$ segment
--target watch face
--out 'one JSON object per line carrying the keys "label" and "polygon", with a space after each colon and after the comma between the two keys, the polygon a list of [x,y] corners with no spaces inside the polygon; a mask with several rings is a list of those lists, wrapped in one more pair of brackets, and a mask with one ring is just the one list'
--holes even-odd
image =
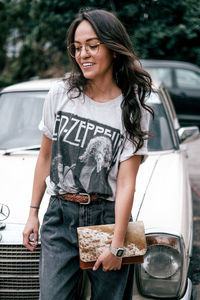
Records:
{"label": "watch face", "polygon": [[116,254],[117,257],[122,257],[124,253],[124,249],[118,249],[117,253]]}

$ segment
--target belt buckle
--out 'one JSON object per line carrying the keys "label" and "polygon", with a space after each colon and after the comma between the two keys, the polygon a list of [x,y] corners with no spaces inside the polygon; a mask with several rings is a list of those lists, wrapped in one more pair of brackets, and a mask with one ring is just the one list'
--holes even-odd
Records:
{"label": "belt buckle", "polygon": [[80,202],[81,205],[87,205],[91,203],[91,199],[90,194],[86,193],[79,193],[79,195],[87,196],[88,197],[88,201],[86,202],[81,202],[83,203]]}

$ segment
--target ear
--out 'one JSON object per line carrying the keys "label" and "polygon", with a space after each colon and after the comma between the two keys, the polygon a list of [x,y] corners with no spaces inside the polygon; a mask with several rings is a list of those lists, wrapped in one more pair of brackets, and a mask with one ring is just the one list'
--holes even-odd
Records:
{"label": "ear", "polygon": [[113,52],[113,58],[116,58],[117,57],[116,52]]}

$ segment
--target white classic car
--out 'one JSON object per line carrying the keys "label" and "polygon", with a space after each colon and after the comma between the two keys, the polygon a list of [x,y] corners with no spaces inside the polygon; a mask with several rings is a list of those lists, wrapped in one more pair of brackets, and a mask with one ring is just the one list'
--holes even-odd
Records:
{"label": "white classic car", "polygon": [[[145,162],[141,165],[138,174],[132,214],[134,220],[140,220],[144,221],[147,244],[147,251],[144,258],[144,263],[137,265],[134,271],[134,283],[133,300],[152,299],[180,299],[185,300],[194,299],[192,284],[188,276],[188,271],[192,247],[193,227],[191,190],[188,175],[186,159],[187,155],[187,142],[198,137],[199,132],[197,127],[180,128],[176,115],[167,91],[161,84],[156,83],[156,91],[149,99],[149,103],[155,111],[155,121],[151,120],[150,129],[153,135],[148,144],[149,155]],[[41,118],[44,99],[54,79],[33,81],[14,85],[2,90],[0,96],[0,180],[1,184],[0,195],[0,299],[23,299],[36,300],[39,296],[38,266],[39,262],[40,244],[34,252],[28,251],[22,244],[22,233],[28,214],[31,196],[34,169],[41,141],[41,132],[37,129]],[[90,289],[89,282],[85,273],[80,290],[80,299],[90,299]],[[49,196],[45,194],[40,211],[40,217],[41,221],[48,202]]]}

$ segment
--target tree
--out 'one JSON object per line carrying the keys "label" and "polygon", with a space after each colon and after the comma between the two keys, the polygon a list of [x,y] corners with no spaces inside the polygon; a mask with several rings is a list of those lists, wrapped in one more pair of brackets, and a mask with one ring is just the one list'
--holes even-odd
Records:
{"label": "tree", "polygon": [[[63,76],[65,72],[69,71],[69,64],[66,51],[66,32],[68,28],[78,11],[77,7],[86,6],[95,6],[93,1],[85,1],[75,0],[71,2],[64,0],[31,0],[33,1],[25,0],[8,0],[10,1],[5,1],[9,17],[9,24],[8,29],[10,36],[13,32],[17,32],[17,35],[13,41],[16,45],[20,43],[22,48],[11,58],[7,57],[6,67],[1,77],[6,78],[6,82],[12,83],[28,79],[35,76],[44,77]],[[114,6],[113,1],[98,0],[98,8],[103,6],[108,9]],[[8,38],[8,31],[4,37]],[[5,38],[3,43],[5,44]]]}
{"label": "tree", "polygon": [[[200,65],[200,0],[178,0],[174,1],[162,0],[146,0],[144,1],[126,1],[121,11],[119,11],[119,16],[124,22],[132,38],[133,43],[137,51],[138,55],[142,58],[168,59],[189,61],[194,63]],[[120,3],[116,2],[116,7],[118,12]]]}
{"label": "tree", "polygon": [[7,6],[5,2],[5,1],[0,0],[0,22],[1,26],[0,31],[1,31],[0,38],[0,70],[3,70],[4,66],[5,68],[6,54],[6,42],[9,31],[9,26],[7,16],[8,15],[7,10]]}
{"label": "tree", "polygon": [[[103,8],[114,12],[118,16],[129,32],[134,47],[139,58],[171,59],[189,61],[200,65],[200,0],[178,0],[174,1],[162,0],[112,0],[108,1],[104,0],[74,0],[73,2],[65,0],[0,0],[0,22],[1,26],[0,45],[0,67],[2,71],[0,75],[0,86],[2,80],[4,83],[12,83],[28,79],[35,76],[42,77],[55,77],[64,75],[70,68],[66,52],[66,31],[80,8],[88,6],[99,8]],[[6,56],[8,42],[8,38],[15,36],[12,40],[18,50],[10,57]]]}

